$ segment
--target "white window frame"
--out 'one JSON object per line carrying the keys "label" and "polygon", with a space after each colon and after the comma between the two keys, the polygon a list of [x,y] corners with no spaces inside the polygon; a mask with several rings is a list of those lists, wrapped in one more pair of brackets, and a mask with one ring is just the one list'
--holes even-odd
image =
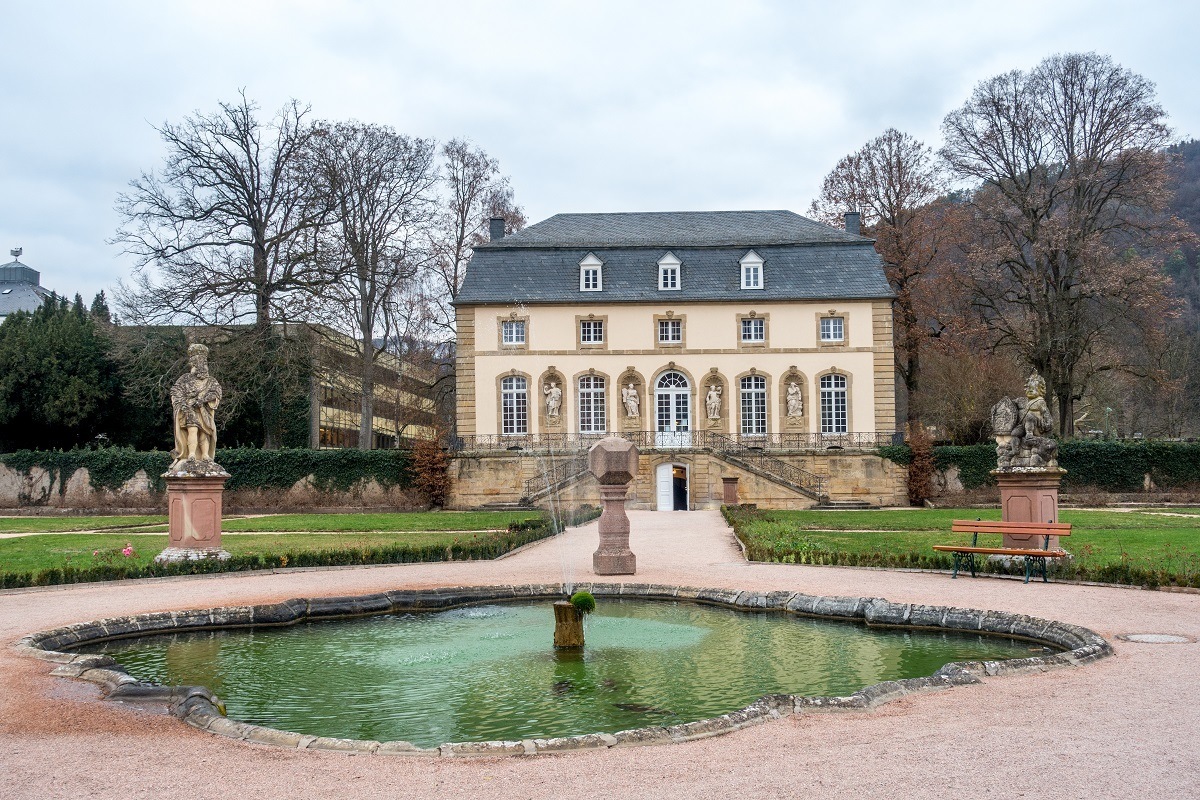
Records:
{"label": "white window frame", "polygon": [[[820,340],[823,342],[845,342],[845,318],[840,316],[834,317],[822,317],[820,320]],[[835,331],[835,326],[837,335],[834,335]]]}
{"label": "white window frame", "polygon": [[741,320],[741,341],[744,343],[762,343],[766,341],[765,331],[766,319],[759,317],[743,317]]}
{"label": "white window frame", "polygon": [[603,262],[592,253],[588,253],[580,263],[580,291],[603,291]]}
{"label": "white window frame", "polygon": [[508,376],[501,379],[501,435],[527,435],[529,430],[528,380],[522,376]]}
{"label": "white window frame", "polygon": [[579,429],[580,434],[607,433],[606,384],[605,377],[588,375],[579,378],[577,385]]}
{"label": "white window frame", "polygon": [[[683,340],[682,331],[682,320],[678,319],[658,319],[658,342],[661,344],[681,344]],[[664,332],[668,333],[668,336],[664,337]]]}
{"label": "white window frame", "polygon": [[745,436],[765,436],[767,432],[767,386],[765,378],[754,375],[742,377],[739,382],[740,392],[740,433]]}
{"label": "white window frame", "polygon": [[597,319],[595,320],[585,319],[580,321],[580,326],[579,335],[581,344],[604,344],[604,321]]}
{"label": "white window frame", "polygon": [[659,278],[658,287],[660,291],[677,291],[681,289],[681,261],[669,252],[658,260]]}
{"label": "white window frame", "polygon": [[820,421],[822,434],[843,434],[848,433],[848,381],[845,375],[838,374],[830,374],[820,377]]}
{"label": "white window frame", "polygon": [[527,343],[526,338],[526,326],[524,320],[502,320],[501,325],[502,343],[507,346],[512,345],[523,345]]}
{"label": "white window frame", "polygon": [[741,289],[746,290],[760,290],[764,288],[763,272],[764,260],[755,251],[750,251],[739,260],[741,271]]}

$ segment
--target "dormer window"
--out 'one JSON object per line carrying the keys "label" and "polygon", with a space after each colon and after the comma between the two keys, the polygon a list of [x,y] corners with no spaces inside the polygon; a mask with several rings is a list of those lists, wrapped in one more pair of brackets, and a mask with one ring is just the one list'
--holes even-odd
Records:
{"label": "dormer window", "polygon": [[763,271],[764,259],[753,251],[749,251],[740,261],[741,271],[741,289],[763,289]]}
{"label": "dormer window", "polygon": [[680,274],[681,264],[680,260],[671,253],[668,253],[658,260],[659,274],[659,290],[679,290],[681,286]]}
{"label": "dormer window", "polygon": [[580,291],[602,291],[602,270],[603,262],[591,252],[580,262]]}

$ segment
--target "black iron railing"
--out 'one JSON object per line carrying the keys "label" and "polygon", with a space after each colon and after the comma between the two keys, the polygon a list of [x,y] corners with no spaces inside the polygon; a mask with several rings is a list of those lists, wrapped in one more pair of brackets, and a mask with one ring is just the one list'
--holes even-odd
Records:
{"label": "black iron railing", "polygon": [[680,450],[713,448],[723,442],[732,442],[753,450],[772,451],[793,451],[843,449],[867,449],[898,443],[902,436],[894,432],[857,432],[833,434],[808,433],[726,434],[705,430],[680,432],[616,431],[609,433],[549,433],[513,435],[483,434],[458,437],[451,441],[451,450],[468,452],[537,451],[560,453],[585,451],[606,435],[615,435],[630,441],[643,450]]}
{"label": "black iron railing", "polygon": [[813,495],[817,499],[826,496],[824,487],[825,479],[819,475],[769,455],[760,447],[755,447],[720,434],[710,433],[709,438],[712,450],[722,456],[735,463],[739,462],[756,469],[775,479],[791,485]]}
{"label": "black iron railing", "polygon": [[524,481],[524,492],[526,498],[548,490],[580,475],[588,470],[588,456],[585,452],[571,458],[560,460],[547,466],[539,475]]}

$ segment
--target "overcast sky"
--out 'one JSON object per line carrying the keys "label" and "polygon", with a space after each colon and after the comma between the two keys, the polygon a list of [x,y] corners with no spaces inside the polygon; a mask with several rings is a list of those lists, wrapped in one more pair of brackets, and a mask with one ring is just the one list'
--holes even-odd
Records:
{"label": "overcast sky", "polygon": [[163,150],[153,126],[214,109],[242,88],[269,113],[293,96],[311,105],[316,118],[374,121],[422,137],[471,139],[499,160],[531,222],[560,212],[761,209],[805,211],[834,163],[891,125],[938,146],[941,119],[964,102],[976,83],[1004,71],[1031,68],[1050,53],[1096,50],[1153,81],[1179,138],[1200,137],[1196,80],[1200,76],[1199,11],[1185,0],[1111,3],[1013,0],[977,2],[643,2],[308,2],[222,1],[80,2],[0,0],[0,264],[11,247],[24,246],[23,262],[39,270],[46,288],[87,298],[131,273],[132,260],[107,243],[118,223],[113,200],[131,178],[162,163]]}

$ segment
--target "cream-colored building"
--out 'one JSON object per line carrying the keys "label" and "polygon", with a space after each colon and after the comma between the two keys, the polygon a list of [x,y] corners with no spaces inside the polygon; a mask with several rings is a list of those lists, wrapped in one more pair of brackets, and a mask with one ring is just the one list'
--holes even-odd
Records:
{"label": "cream-colored building", "polygon": [[[582,452],[595,439],[611,432],[634,440],[646,455],[640,505],[694,508],[715,505],[725,498],[724,478],[748,479],[746,468],[781,491],[792,489],[799,504],[833,496],[834,477],[805,468],[804,454],[863,449],[891,439],[896,428],[891,303],[892,295],[871,240],[857,235],[857,215],[848,215],[851,231],[831,228],[787,211],[559,215],[478,248],[457,301],[457,431],[464,453],[520,452],[560,458],[542,475],[548,492],[579,464],[565,454]],[[519,496],[537,495],[535,474]]]}

